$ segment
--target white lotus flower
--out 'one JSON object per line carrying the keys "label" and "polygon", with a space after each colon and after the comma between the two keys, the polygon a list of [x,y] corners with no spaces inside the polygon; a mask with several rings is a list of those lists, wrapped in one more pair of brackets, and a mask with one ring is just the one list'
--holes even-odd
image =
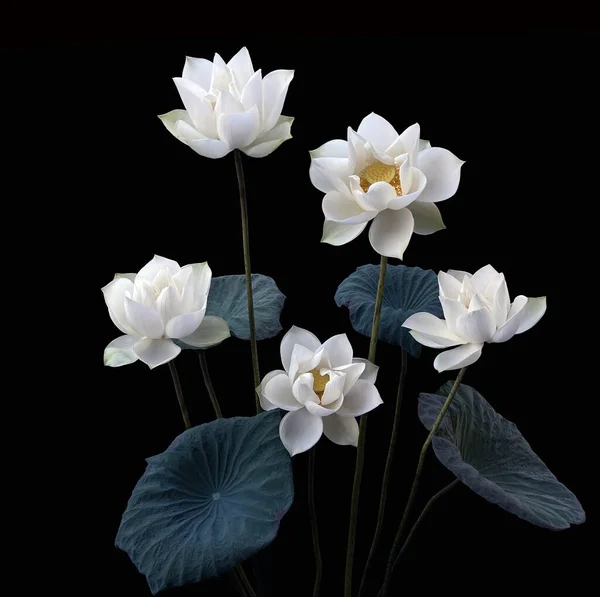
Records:
{"label": "white lotus flower", "polygon": [[530,298],[520,295],[511,303],[504,275],[498,272],[490,265],[486,265],[472,275],[462,271],[451,270],[438,273],[439,296],[443,309],[445,321],[429,313],[417,313],[409,317],[403,324],[417,341],[426,346],[436,348],[457,347],[439,354],[434,361],[434,366],[439,372],[457,369],[470,365],[479,359],[484,343],[499,343],[507,341],[515,335],[527,331],[539,321],[546,311],[546,297]]}
{"label": "white lotus flower", "polygon": [[116,367],[140,360],[148,365],[151,369],[175,358],[182,349],[172,341],[177,338],[188,345],[198,348],[206,348],[218,344],[230,336],[229,326],[222,318],[205,315],[212,273],[207,263],[199,263],[180,267],[177,262],[157,255],[136,274],[117,274],[112,282],[102,289],[112,322],[126,335],[118,337],[107,346],[104,353],[104,365]]}
{"label": "white lotus flower", "polygon": [[369,236],[372,247],[381,255],[401,259],[413,233],[428,235],[445,228],[440,212],[435,203],[452,197],[456,192],[460,178],[460,169],[464,162],[445,149],[431,146],[429,142],[420,139],[420,127],[416,123],[399,135],[389,122],[377,114],[371,113],[361,123],[356,132],[348,127],[348,140],[331,140],[311,153],[310,179],[315,187],[326,194],[322,204],[325,220],[322,242],[342,246],[357,237],[372,219]]}
{"label": "white lotus flower", "polygon": [[226,64],[219,54],[215,54],[213,63],[206,59],[186,57],[182,77],[173,78],[186,110],[175,110],[159,116],[166,127],[174,136],[204,157],[221,158],[234,149],[239,149],[251,157],[266,157],[291,136],[292,118],[281,115],[288,88],[295,72],[291,70],[276,70],[263,77],[260,69],[255,73],[248,50],[244,47]]}
{"label": "white lotus flower", "polygon": [[293,326],[283,338],[280,347],[281,358],[284,370],[275,370],[266,375],[257,390],[262,408],[268,410],[279,408],[289,411],[280,422],[280,438],[291,456],[308,450],[317,443],[323,433],[336,444],[357,446],[359,429],[355,418],[372,410],[383,402],[374,384],[377,376],[378,367],[365,359],[353,358],[353,351],[346,334],[336,335],[322,344],[315,335],[304,329]]}

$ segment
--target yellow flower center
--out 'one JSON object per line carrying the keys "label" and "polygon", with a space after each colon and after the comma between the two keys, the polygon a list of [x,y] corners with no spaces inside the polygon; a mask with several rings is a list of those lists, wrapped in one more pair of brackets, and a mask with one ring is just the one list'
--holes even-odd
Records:
{"label": "yellow flower center", "polygon": [[364,192],[367,192],[370,186],[376,182],[385,182],[391,185],[395,188],[397,196],[402,196],[402,190],[400,182],[399,169],[397,165],[388,165],[378,161],[366,167],[360,174],[360,185]]}
{"label": "yellow flower center", "polygon": [[322,397],[327,383],[330,379],[330,376],[328,374],[322,375],[320,374],[319,369],[315,368],[309,372],[313,374],[314,381],[313,382],[313,390],[318,396],[320,401]]}

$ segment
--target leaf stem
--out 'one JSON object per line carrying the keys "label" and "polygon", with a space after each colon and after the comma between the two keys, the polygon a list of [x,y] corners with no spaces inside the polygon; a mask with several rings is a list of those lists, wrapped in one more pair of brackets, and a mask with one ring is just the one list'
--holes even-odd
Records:
{"label": "leaf stem", "polygon": [[234,569],[234,571],[237,575],[239,581],[244,591],[244,594],[248,597],[256,597],[256,594],[253,589],[245,573],[241,564],[237,564]]}
{"label": "leaf stem", "polygon": [[319,593],[322,575],[322,563],[319,540],[318,527],[318,523],[316,514],[314,488],[315,484],[315,459],[316,445],[309,452],[308,477],[308,504],[311,527],[316,569],[315,576],[315,580],[313,592],[313,597],[318,597]]}
{"label": "leaf stem", "polygon": [[401,368],[396,401],[393,425],[382,483],[378,515],[375,532],[363,574],[362,579],[357,597],[361,597],[366,589],[366,579],[372,565],[373,559],[376,552],[383,528],[387,495],[398,432],[403,394],[404,384],[407,368],[407,352],[401,348]]}
{"label": "leaf stem", "polygon": [[[360,419],[359,434],[357,450],[357,457],[353,484],[346,562],[345,574],[344,597],[352,597],[352,578],[359,500],[359,496],[363,470],[367,421],[367,415],[363,414]],[[368,360],[374,363],[375,359],[382,304],[384,293],[387,264],[386,256],[381,256],[379,278],[373,318]]]}
{"label": "leaf stem", "polygon": [[186,429],[191,429],[191,424],[188,413],[187,408],[185,404],[181,385],[178,373],[175,365],[174,360],[168,362],[175,390],[179,405]]}
{"label": "leaf stem", "polygon": [[223,418],[223,416],[209,373],[205,350],[199,350],[198,352],[199,360],[204,382],[217,418]]}
{"label": "leaf stem", "polygon": [[[252,360],[254,383],[255,390],[260,384],[260,380],[254,310],[249,242],[249,234],[248,213],[246,195],[246,191],[241,152],[237,149],[234,149],[234,157],[239,191],[242,226],[242,238],[246,281],[250,336]],[[255,391],[256,410],[258,414],[262,411],[258,396]]]}
{"label": "leaf stem", "polygon": [[394,556],[398,549],[402,535],[404,529],[415,497],[426,454],[433,437],[437,431],[458,389],[468,367],[463,367],[459,372],[454,384],[439,413],[427,437],[421,450],[419,459],[413,482],[403,516],[390,553],[387,566],[381,593],[381,597],[385,597],[389,587],[395,557]]}

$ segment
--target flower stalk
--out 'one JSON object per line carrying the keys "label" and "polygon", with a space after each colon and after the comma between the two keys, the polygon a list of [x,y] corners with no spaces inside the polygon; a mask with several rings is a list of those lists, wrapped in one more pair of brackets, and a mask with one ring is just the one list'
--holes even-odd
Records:
{"label": "flower stalk", "polygon": [[[361,417],[360,422],[356,464],[353,485],[346,561],[345,576],[344,597],[352,597],[352,578],[357,521],[360,489],[364,462],[367,417],[365,413]],[[387,257],[381,255],[378,285],[373,318],[368,359],[371,363],[375,362],[377,342],[384,291],[387,266]]]}
{"label": "flower stalk", "polygon": [[313,544],[315,559],[315,579],[313,593],[313,597],[318,597],[320,589],[322,574],[322,560],[320,550],[317,515],[316,514],[314,489],[315,485],[315,462],[316,458],[315,454],[316,450],[316,445],[309,452],[308,479],[308,502]]}
{"label": "flower stalk", "polygon": [[[254,388],[258,388],[261,380],[260,378],[254,310],[250,254],[249,245],[249,230],[246,191],[241,152],[237,148],[234,152],[234,157],[239,190],[242,225],[242,238],[246,281],[251,349],[254,384]],[[256,413],[261,413],[261,408],[259,398],[255,392]]]}
{"label": "flower stalk", "polygon": [[199,360],[204,382],[217,418],[223,418],[223,416],[209,372],[206,357],[206,351],[203,350],[198,351]]}
{"label": "flower stalk", "polygon": [[396,401],[392,432],[383,476],[378,515],[375,532],[363,574],[362,580],[359,588],[358,597],[364,594],[367,576],[372,565],[373,558],[376,552],[383,528],[383,524],[387,499],[387,493],[391,476],[391,470],[397,439],[405,378],[407,369],[407,352],[401,348],[401,368]]}
{"label": "flower stalk", "polygon": [[416,494],[425,458],[428,448],[444,417],[458,389],[468,367],[463,367],[459,372],[454,384],[435,421],[422,447],[415,475],[408,499],[400,525],[391,549],[381,593],[381,597],[385,597],[389,588],[395,557],[394,555],[398,550],[403,532]]}
{"label": "flower stalk", "polygon": [[178,373],[175,364],[173,360],[168,362],[176,394],[181,412],[184,422],[186,430],[191,428],[191,424],[186,405],[184,399],[181,385]]}

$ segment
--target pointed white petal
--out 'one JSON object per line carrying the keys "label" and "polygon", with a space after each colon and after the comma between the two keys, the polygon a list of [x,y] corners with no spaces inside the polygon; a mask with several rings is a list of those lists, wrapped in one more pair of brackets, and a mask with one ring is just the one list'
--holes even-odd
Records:
{"label": "pointed white petal", "polygon": [[179,264],[175,261],[158,255],[154,255],[153,259],[150,261],[138,272],[137,277],[144,279],[149,282],[153,282],[153,281],[157,274],[162,269],[166,269],[173,275],[180,270]]}
{"label": "pointed white petal", "polygon": [[415,221],[414,232],[420,235],[429,235],[446,228],[439,209],[434,203],[425,203],[417,199],[407,207],[413,215]]}
{"label": "pointed white petal", "polygon": [[517,333],[518,334],[522,333],[530,329],[541,319],[545,312],[547,307],[546,301],[546,297],[540,297],[536,298],[529,298],[525,307],[524,313],[520,324]]}
{"label": "pointed white petal", "polygon": [[125,312],[128,321],[131,328],[138,337],[147,337],[155,339],[161,338],[164,332],[164,325],[159,312],[138,303],[125,296]]}
{"label": "pointed white petal", "polygon": [[315,335],[305,329],[294,326],[286,333],[282,339],[280,347],[280,353],[282,364],[285,370],[289,371],[290,367],[292,352],[296,344],[299,344],[315,353],[321,345],[321,343]]}
{"label": "pointed white petal", "polygon": [[186,59],[182,75],[182,79],[187,79],[192,81],[201,87],[205,92],[209,92],[212,75],[213,65],[211,61],[201,58],[186,57]]}
{"label": "pointed white petal", "polygon": [[225,141],[210,139],[199,139],[195,140],[187,140],[186,144],[201,156],[213,159],[218,159],[223,157],[233,150]]}
{"label": "pointed white petal", "polygon": [[371,184],[366,193],[362,192],[359,194],[364,202],[362,208],[368,210],[381,211],[387,208],[390,203],[398,198],[395,189],[391,185],[385,182],[376,182]]}
{"label": "pointed white petal", "polygon": [[412,330],[411,335],[420,343],[433,348],[439,348],[452,346],[464,343],[464,340],[459,337],[450,330],[445,320],[440,319],[432,314],[425,312],[412,314],[401,326]]}
{"label": "pointed white petal", "polygon": [[359,224],[345,224],[328,220],[324,221],[323,234],[320,242],[322,242],[336,246],[340,246],[354,240],[363,231],[367,224],[367,222]]}
{"label": "pointed white petal", "polygon": [[377,151],[382,153],[396,141],[399,135],[392,125],[382,117],[373,112],[363,119],[358,128],[357,133],[372,145]]}
{"label": "pointed white petal", "polygon": [[441,296],[449,299],[458,300],[461,291],[462,283],[455,277],[446,272],[440,271],[438,274],[438,284]]}
{"label": "pointed white petal", "polygon": [[115,277],[111,282],[102,288],[103,295],[112,321],[120,331],[126,334],[132,334],[133,330],[128,320],[125,310],[125,298],[132,295],[134,286],[130,279],[121,277]]}
{"label": "pointed white petal", "polygon": [[177,109],[161,115],[158,115],[159,118],[163,123],[169,132],[176,137],[179,138],[179,135],[177,131],[177,122],[182,121],[193,127],[193,123],[186,110]]}
{"label": "pointed white petal", "polygon": [[210,287],[212,276],[212,271],[207,262],[186,265],[182,270],[191,270],[183,287],[182,296],[182,309],[187,312],[200,310],[205,305]]}
{"label": "pointed white petal", "polygon": [[444,313],[444,317],[448,327],[453,334],[458,334],[457,327],[457,320],[468,313],[468,310],[460,300],[450,299],[440,295],[439,299]]}
{"label": "pointed white petal", "polygon": [[369,239],[374,250],[381,255],[403,259],[403,254],[409,243],[413,231],[414,223],[414,219],[411,212],[406,209],[396,211],[392,210],[386,210],[378,214],[375,218],[369,231]]}
{"label": "pointed white petal", "polygon": [[379,366],[366,359],[360,358],[353,358],[353,364],[362,364],[366,365],[360,377],[359,378],[374,384],[376,382],[377,376],[379,370]]}
{"label": "pointed white petal", "polygon": [[496,325],[494,316],[491,310],[487,307],[483,307],[469,312],[458,317],[456,324],[456,331],[457,335],[471,343],[481,343],[490,341],[496,331]]}
{"label": "pointed white petal", "polygon": [[281,370],[274,370],[267,374],[263,379],[260,384],[256,389],[259,396],[260,404],[263,410],[273,410],[278,407],[268,401],[264,394],[264,390],[269,381],[275,377],[281,374],[287,375],[285,371]]}
{"label": "pointed white petal", "polygon": [[227,65],[232,74],[235,84],[241,91],[253,75],[254,71],[249,52],[245,46],[238,51],[236,55],[231,58]]}
{"label": "pointed white petal", "polygon": [[297,401],[292,392],[292,387],[288,376],[285,372],[281,372],[280,374],[271,378],[265,385],[263,391],[264,396],[268,402],[279,408],[289,411],[293,411],[298,410],[304,406]]}
{"label": "pointed white petal", "polygon": [[352,363],[353,354],[353,350],[346,334],[344,333],[329,338],[322,346],[324,350],[329,356],[331,368],[335,368]]}
{"label": "pointed white petal", "polygon": [[[198,85],[192,81],[181,78],[174,78],[174,81],[187,112],[196,130],[206,137],[213,138],[217,138],[216,118],[211,102],[205,98],[206,92]],[[178,126],[177,131],[181,130]]]}
{"label": "pointed white petal", "polygon": [[484,294],[490,284],[499,278],[500,274],[490,265],[486,265],[475,272],[472,277],[471,281],[475,289]]}
{"label": "pointed white petal", "polygon": [[181,338],[181,341],[190,346],[197,348],[208,348],[219,344],[224,340],[230,337],[231,333],[227,322],[221,318],[216,316],[205,316],[195,331],[190,335]]}
{"label": "pointed white petal", "polygon": [[490,342],[497,343],[505,342],[512,338],[518,331],[525,313],[525,309],[529,299],[523,295],[516,296],[511,306],[505,323],[500,326],[494,335]]}
{"label": "pointed white petal", "polygon": [[340,416],[347,417],[353,417],[362,415],[372,410],[383,403],[379,393],[375,385],[364,380],[359,379],[347,394],[345,394],[343,403],[337,412]]}
{"label": "pointed white petal", "polygon": [[165,335],[170,338],[177,339],[182,339],[191,335],[198,329],[202,322],[206,311],[206,305],[201,310],[177,315],[166,322],[165,331]]}
{"label": "pointed white petal", "polygon": [[280,424],[280,437],[282,442],[291,456],[307,451],[317,443],[323,432],[323,418],[312,415],[304,408],[287,414],[283,418]]}
{"label": "pointed white petal", "polygon": [[181,348],[173,343],[170,339],[161,339],[143,338],[134,344],[134,350],[139,359],[152,369],[160,365],[164,364],[173,359],[181,352]]}
{"label": "pointed white petal", "polygon": [[[395,210],[402,209],[410,205],[419,198],[424,189],[426,188],[427,180],[424,174],[417,168],[403,166],[401,169],[401,185],[403,190],[403,194],[390,201],[388,205],[389,209]],[[403,170],[410,181],[409,186],[405,186],[403,175]]]}
{"label": "pointed white petal", "polygon": [[223,115],[220,119],[220,131],[219,136],[232,148],[243,148],[248,146],[256,140],[260,129],[260,116],[258,108],[255,104],[252,108],[245,112]]}
{"label": "pointed white petal", "polygon": [[241,150],[250,157],[257,158],[265,157],[274,151],[285,141],[292,138],[291,132],[291,128],[294,118],[284,116],[280,116],[278,123],[269,131],[261,135],[249,146]]}
{"label": "pointed white petal", "polygon": [[306,372],[299,375],[292,385],[292,392],[295,398],[303,405],[308,402],[319,403],[319,398],[314,389],[314,378],[313,374],[309,372]]}
{"label": "pointed white petal", "polygon": [[332,416],[328,417],[322,419],[323,423],[323,431],[326,437],[331,441],[339,445],[351,445],[356,447],[358,445],[359,431],[359,426],[355,418],[349,417],[341,417],[337,413]]}
{"label": "pointed white petal", "polygon": [[288,372],[289,374],[290,381],[293,382],[299,374],[306,373],[314,368],[318,365],[322,355],[322,351],[313,351],[300,344],[296,344],[293,348]]}
{"label": "pointed white petal", "polygon": [[289,86],[294,76],[294,70],[276,70],[266,75],[263,80],[263,130],[266,132],[276,125],[281,114]]}
{"label": "pointed white petal", "polygon": [[[364,373],[368,362],[371,366],[370,362],[363,359],[352,359],[352,364],[337,367],[336,370],[345,373],[345,379],[343,391],[345,394],[351,389],[358,379],[365,379]],[[374,375],[376,377],[377,373],[375,370]],[[372,370],[370,374],[373,374]]]}
{"label": "pointed white petal", "polygon": [[139,340],[136,336],[124,335],[117,338],[108,344],[104,351],[104,365],[111,367],[118,367],[132,363],[138,360],[138,358],[133,349],[133,345]]}
{"label": "pointed white petal", "polygon": [[[345,372],[336,375],[333,371],[330,375],[330,379],[327,383],[320,401],[323,406],[328,406],[343,397],[346,380],[347,376]],[[339,404],[335,409],[339,408]]]}
{"label": "pointed white petal", "polygon": [[262,73],[259,68],[250,78],[243,90],[241,96],[241,102],[246,110],[250,109],[255,105],[261,115],[262,105],[263,107],[262,96]]}
{"label": "pointed white petal", "polygon": [[337,191],[330,191],[324,197],[322,203],[322,210],[326,220],[347,224],[362,224],[368,222],[377,215],[377,211],[365,211],[354,199],[350,194],[343,194]]}
{"label": "pointed white petal", "polygon": [[450,370],[459,369],[470,365],[477,361],[481,355],[483,343],[469,343],[446,351],[439,354],[434,361],[434,368],[439,372]]}
{"label": "pointed white petal", "polygon": [[309,152],[312,159],[325,158],[341,158],[348,159],[348,142],[340,139],[336,139],[327,142],[318,148]]}
{"label": "pointed white petal", "polygon": [[456,193],[460,179],[460,174],[461,166],[465,163],[448,150],[437,147],[433,147],[419,152],[417,160],[417,166],[425,175],[427,179],[427,184],[420,196],[420,200],[424,202],[437,202],[445,200],[451,197]]}
{"label": "pointed white petal", "polygon": [[492,297],[492,308],[496,322],[498,328],[506,322],[510,308],[510,299],[506,282],[502,273],[501,276],[501,280],[496,289]]}

